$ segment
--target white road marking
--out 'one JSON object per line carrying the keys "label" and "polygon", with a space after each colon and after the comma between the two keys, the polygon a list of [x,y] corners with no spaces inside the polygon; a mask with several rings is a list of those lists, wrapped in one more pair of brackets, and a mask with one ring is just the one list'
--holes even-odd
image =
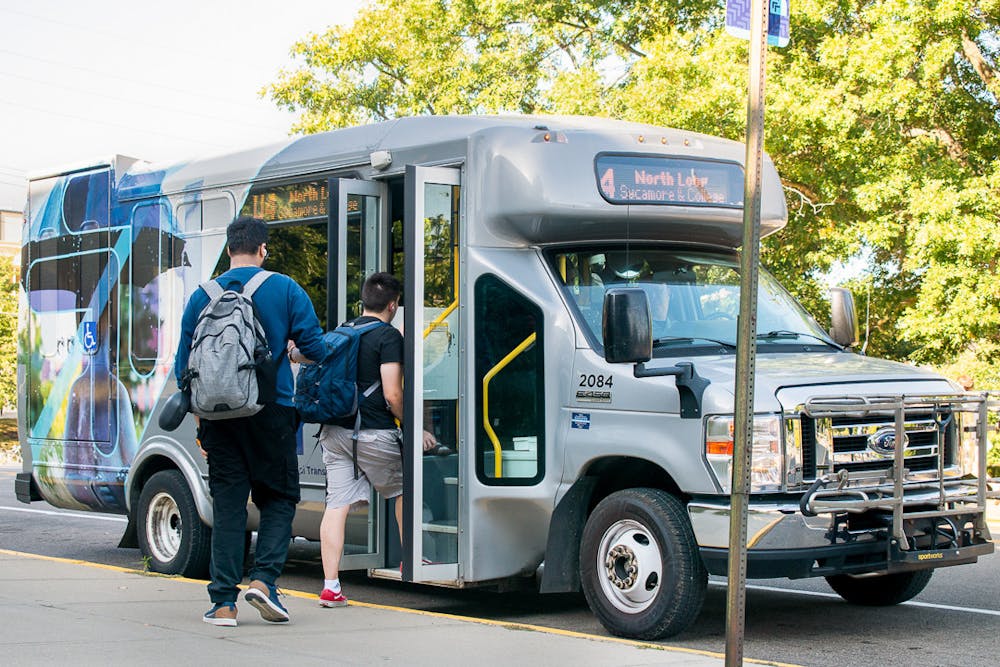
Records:
{"label": "white road marking", "polygon": [[[1000,617],[1000,611],[996,610],[973,608],[915,601],[904,602],[901,606],[911,606],[963,612]],[[807,596],[829,598],[841,600],[840,596],[834,593],[828,593],[816,591],[801,590],[778,587],[755,585],[748,585],[747,590],[754,590],[783,593]],[[725,586],[725,582],[718,582],[712,581],[710,585]]]}
{"label": "white road marking", "polygon": [[121,522],[127,522],[127,518],[122,516],[115,516],[92,513],[85,513],[65,512],[4,506],[0,506],[0,510],[41,514],[72,518],[90,519]]}

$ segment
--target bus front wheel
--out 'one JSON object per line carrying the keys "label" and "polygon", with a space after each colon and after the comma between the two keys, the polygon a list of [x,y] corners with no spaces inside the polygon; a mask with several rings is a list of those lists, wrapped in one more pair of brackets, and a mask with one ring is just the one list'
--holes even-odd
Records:
{"label": "bus front wheel", "polygon": [[165,574],[177,574],[194,578],[203,578],[207,575],[211,549],[211,529],[202,522],[197,512],[194,498],[182,473],[176,470],[163,470],[152,475],[143,487],[138,504],[138,541],[149,570]]}
{"label": "bus front wheel", "polygon": [[671,495],[659,489],[639,488],[615,492],[600,502],[587,520],[582,537],[580,556],[581,582],[589,605],[606,629],[614,635],[647,640],[663,638],[681,633],[695,620],[702,607],[707,585],[707,573],[702,562],[694,535],[682,503]]}

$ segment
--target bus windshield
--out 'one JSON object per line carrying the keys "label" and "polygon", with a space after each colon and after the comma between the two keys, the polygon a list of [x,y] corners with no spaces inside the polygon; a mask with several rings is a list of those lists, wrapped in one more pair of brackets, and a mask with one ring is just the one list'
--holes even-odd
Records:
{"label": "bus windshield", "polygon": [[[697,346],[735,351],[740,291],[739,261],[732,255],[648,246],[612,247],[589,246],[585,248],[563,249],[549,254],[555,273],[576,309],[578,317],[592,342],[602,348],[602,312],[605,291],[615,287],[636,287],[646,291],[650,308],[655,356],[669,356],[672,349]],[[800,352],[803,346],[840,349],[816,321],[765,271],[761,270],[758,291],[758,342]]]}

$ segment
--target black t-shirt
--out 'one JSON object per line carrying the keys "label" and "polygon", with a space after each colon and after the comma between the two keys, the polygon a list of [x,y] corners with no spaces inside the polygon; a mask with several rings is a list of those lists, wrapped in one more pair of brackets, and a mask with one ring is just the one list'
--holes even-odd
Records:
{"label": "black t-shirt", "polygon": [[[389,429],[396,428],[395,420],[387,406],[381,385],[366,399],[362,399],[360,395],[374,383],[381,380],[380,368],[383,363],[403,363],[403,341],[402,334],[390,325],[377,327],[362,334],[359,344],[359,354],[357,371],[362,429]],[[350,429],[354,428],[354,416],[337,421],[337,425]],[[377,321],[377,317],[363,316],[352,321],[360,325]]]}

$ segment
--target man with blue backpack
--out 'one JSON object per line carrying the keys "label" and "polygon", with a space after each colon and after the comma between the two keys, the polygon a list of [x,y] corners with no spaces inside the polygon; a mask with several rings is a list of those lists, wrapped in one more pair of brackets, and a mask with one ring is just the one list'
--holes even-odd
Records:
{"label": "man with blue backpack", "polygon": [[238,586],[243,577],[248,496],[260,512],[254,567],[244,598],[269,622],[288,622],[289,615],[279,600],[275,583],[287,559],[293,519],[300,496],[297,444],[298,419],[293,405],[293,376],[285,353],[290,340],[297,346],[297,361],[321,358],[325,351],[321,328],[309,296],[291,277],[261,269],[267,254],[268,229],[263,220],[241,216],[227,227],[227,248],[231,269],[198,287],[186,305],[174,368],[180,389],[190,392],[191,411],[199,418],[198,438],[207,458],[213,510],[209,593],[213,606],[202,619],[216,626],[236,626]]}
{"label": "man with blue backpack", "polygon": [[[347,605],[339,580],[339,566],[343,551],[347,516],[353,504],[368,501],[373,487],[385,498],[396,498],[395,512],[398,525],[402,527],[402,503],[399,499],[403,490],[402,456],[400,434],[396,421],[403,419],[403,335],[390,325],[398,310],[401,291],[400,281],[387,272],[370,275],[361,289],[363,315],[337,328],[353,327],[362,332],[357,347],[356,385],[357,389],[357,413],[336,419],[322,427],[319,439],[327,472],[326,508],[320,530],[321,550],[325,582],[318,603],[324,607],[338,607]],[[427,452],[437,446],[433,435],[425,431],[423,435],[423,448]],[[297,360],[299,351],[292,349],[292,360]]]}

